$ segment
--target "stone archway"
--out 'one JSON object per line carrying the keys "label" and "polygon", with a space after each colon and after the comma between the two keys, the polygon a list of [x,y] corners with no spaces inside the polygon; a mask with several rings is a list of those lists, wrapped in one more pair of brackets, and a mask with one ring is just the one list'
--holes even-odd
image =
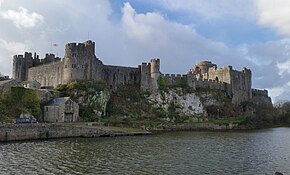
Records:
{"label": "stone archway", "polygon": [[219,82],[219,80],[217,76],[215,79],[216,82]]}

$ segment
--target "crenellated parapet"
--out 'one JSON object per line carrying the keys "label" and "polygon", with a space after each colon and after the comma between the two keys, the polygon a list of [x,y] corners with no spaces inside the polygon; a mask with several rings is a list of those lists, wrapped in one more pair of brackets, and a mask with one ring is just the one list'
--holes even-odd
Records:
{"label": "crenellated parapet", "polygon": [[256,95],[268,97],[268,91],[266,89],[260,90],[262,89],[252,89],[252,92],[253,96],[258,96]]}
{"label": "crenellated parapet", "polygon": [[17,81],[26,81],[28,78],[28,69],[31,67],[33,67],[33,62],[34,58],[32,57],[32,53],[25,52],[25,54],[23,55],[14,55],[13,58],[13,78]]}
{"label": "crenellated parapet", "polygon": [[95,55],[95,42],[89,40],[82,43],[69,43],[65,45],[65,54],[63,59],[57,57],[53,54],[46,54],[43,59],[39,59],[39,55],[26,52],[24,55],[15,55],[13,58],[13,76],[17,81],[35,80],[39,82],[44,86],[55,86],[59,84],[72,82],[73,81],[92,80],[105,82],[114,91],[119,85],[132,84],[140,84],[141,89],[146,90],[154,91],[158,89],[158,81],[159,77],[165,78],[168,85],[183,85],[186,83],[195,90],[201,89],[210,91],[211,90],[217,90],[224,91],[232,100],[233,104],[239,104],[244,101],[252,99],[252,95],[259,94],[264,96],[268,96],[268,92],[259,90],[252,89],[252,79],[251,81],[252,74],[250,69],[244,68],[240,70],[234,70],[232,66],[219,67],[210,61],[202,61],[193,66],[187,74],[161,74],[160,69],[160,59],[156,58],[152,59],[147,63],[143,63],[137,67],[129,67],[105,65]]}
{"label": "crenellated parapet", "polygon": [[141,83],[141,88],[144,90],[148,89],[150,90],[154,90],[158,89],[158,86],[157,81],[161,73],[160,72],[160,59],[151,59],[149,63],[143,63],[140,65],[141,71],[141,80],[140,85]]}
{"label": "crenellated parapet", "polygon": [[188,75],[195,78],[200,81],[204,81],[221,82],[226,83],[231,85],[231,91],[233,95],[232,102],[236,104],[240,104],[241,102],[249,100],[252,98],[251,83],[251,70],[243,67],[241,71],[235,70],[231,66],[227,66],[220,68],[219,69],[216,65],[209,61],[203,61],[198,63],[189,71]]}
{"label": "crenellated parapet", "polygon": [[96,70],[97,69],[93,66],[96,64],[101,66],[102,63],[96,58],[95,53],[95,43],[90,40],[83,43],[70,43],[66,44],[65,49],[65,53],[63,63],[64,67],[63,68],[63,82],[66,83],[73,81],[84,80],[90,80],[94,79],[93,74]]}

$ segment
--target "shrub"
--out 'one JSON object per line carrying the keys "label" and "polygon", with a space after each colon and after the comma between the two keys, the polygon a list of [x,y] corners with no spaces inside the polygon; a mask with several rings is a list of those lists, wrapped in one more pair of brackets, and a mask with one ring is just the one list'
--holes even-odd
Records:
{"label": "shrub", "polygon": [[159,90],[166,90],[168,87],[169,82],[168,81],[165,77],[159,76],[157,80],[157,82]]}

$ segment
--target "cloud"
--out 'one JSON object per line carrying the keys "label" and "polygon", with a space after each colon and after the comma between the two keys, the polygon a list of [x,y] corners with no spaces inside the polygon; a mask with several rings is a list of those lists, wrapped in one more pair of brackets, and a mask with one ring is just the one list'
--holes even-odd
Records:
{"label": "cloud", "polygon": [[[133,6],[129,3],[124,3],[119,12],[120,7],[112,6],[111,1],[101,0],[76,1],[69,4],[64,0],[48,0],[40,1],[28,0],[24,1],[10,0],[5,2],[3,8],[24,7],[29,3],[29,11],[25,9],[27,18],[32,16],[37,11],[41,11],[41,19],[36,18],[33,23],[35,28],[28,30],[17,30],[29,25],[18,24],[19,28],[10,26],[16,25],[13,20],[11,24],[3,15],[8,13],[9,9],[1,9],[0,27],[0,72],[11,75],[13,54],[23,54],[25,47],[29,47],[32,52],[36,51],[41,57],[50,50],[63,58],[64,52],[64,45],[69,42],[82,42],[88,39],[96,41],[96,55],[106,64],[129,66],[135,66],[156,57],[161,58],[161,73],[185,73],[197,62],[201,60],[209,60],[220,66],[231,65],[238,70],[244,66],[251,69],[253,74],[253,87],[264,88],[270,89],[270,94],[277,99],[282,98],[290,98],[289,85],[287,64],[290,40],[286,39],[250,44],[239,44],[231,47],[224,42],[207,37],[197,30],[197,24],[184,24],[166,14],[171,12],[186,13],[191,16],[198,15],[201,19],[220,20],[248,18],[252,14],[250,4],[241,5],[252,0],[240,1],[236,0],[232,1],[223,0],[219,1],[210,0],[206,1],[195,0],[191,1],[182,0],[176,1],[170,1],[164,0],[154,1],[155,5],[161,3],[168,11],[159,12],[146,10]],[[59,47],[51,49],[51,43],[58,43]],[[22,9],[14,11],[21,14]],[[53,8],[53,13],[49,10]],[[45,23],[45,25],[38,24]]]}
{"label": "cloud", "polygon": [[272,99],[272,100],[274,103],[278,101],[284,100],[288,100],[289,102],[290,92],[290,88],[289,90],[290,84],[290,82],[285,82],[285,84],[284,85],[276,86],[272,88],[270,88],[268,89],[269,95]]}
{"label": "cloud", "polygon": [[279,73],[277,73],[281,76],[286,73],[289,74],[290,74],[290,68],[289,70],[290,66],[290,59],[287,60],[283,62],[277,62],[276,65],[279,70]]}
{"label": "cloud", "polygon": [[[122,9],[123,15],[122,20],[124,29],[129,37],[131,37],[137,39],[141,41],[147,40],[152,33],[152,26],[145,24],[151,21],[150,19],[155,18],[160,18],[160,16],[153,13],[148,13],[148,16],[144,15],[137,15],[136,12],[128,2],[126,3],[125,3],[123,8]],[[154,19],[157,20],[159,19]]]}
{"label": "cloud", "polygon": [[[209,19],[207,20],[222,18],[226,16],[237,17],[245,18],[250,19],[254,14],[254,10],[251,4],[253,0],[219,0],[218,1],[214,0],[200,1],[202,0],[180,0],[176,1],[168,0],[160,0],[161,4],[167,9],[174,11],[193,14],[197,14],[205,19]],[[237,11],[237,7],[239,8]]]}
{"label": "cloud", "polygon": [[276,30],[280,34],[290,36],[290,1],[288,0],[274,0],[276,1],[270,0],[255,0],[256,4],[258,19],[258,24],[270,27]]}
{"label": "cloud", "polygon": [[[140,62],[153,57],[157,57],[161,58],[162,66],[161,71],[169,72],[169,71],[177,73],[185,73],[199,60],[206,59],[206,60],[210,59],[221,65],[227,65],[231,63],[233,58],[239,59],[239,56],[234,54],[224,43],[213,41],[202,36],[197,33],[193,26],[183,24],[168,20],[159,13],[154,12],[142,13],[137,13],[133,7],[129,3],[125,3],[122,12],[122,32],[127,38],[123,38],[126,48],[130,48],[129,54],[123,57],[128,58],[144,58]],[[243,67],[243,65],[237,62],[235,66]],[[119,51],[123,53],[123,50]],[[189,65],[183,63],[189,63]]]}
{"label": "cloud", "polygon": [[0,0],[0,9],[1,7],[1,6],[4,1],[5,0]]}
{"label": "cloud", "polygon": [[268,90],[269,94],[269,96],[271,96],[273,101],[277,101],[277,99],[276,98],[283,94],[285,92],[286,88],[284,86],[282,87],[277,87],[271,88]]}
{"label": "cloud", "polygon": [[[252,71],[253,85],[254,88],[268,89],[273,101],[281,100],[290,99],[289,77],[290,71],[289,72],[290,62],[289,54],[290,52],[290,39],[283,39],[275,41],[269,41],[264,43],[252,44],[243,44],[236,50],[241,53],[239,55],[244,58],[251,62],[250,66]],[[242,59],[243,64],[247,64]]]}
{"label": "cloud", "polygon": [[13,54],[19,53],[20,52],[24,52],[26,48],[26,44],[12,41],[10,42],[8,42],[2,39],[0,39],[0,47],[4,48],[5,49],[9,52]]}
{"label": "cloud", "polygon": [[27,9],[23,7],[19,7],[17,11],[12,10],[8,10],[4,12],[0,12],[0,16],[5,19],[12,21],[17,28],[30,28],[34,27],[39,24],[43,22],[44,19],[43,16],[35,12],[30,13]]}
{"label": "cloud", "polygon": [[24,43],[12,41],[6,41],[0,38],[0,72],[6,75],[12,75],[8,72],[11,72],[12,68],[12,56],[21,52],[23,53],[27,48],[28,43]]}

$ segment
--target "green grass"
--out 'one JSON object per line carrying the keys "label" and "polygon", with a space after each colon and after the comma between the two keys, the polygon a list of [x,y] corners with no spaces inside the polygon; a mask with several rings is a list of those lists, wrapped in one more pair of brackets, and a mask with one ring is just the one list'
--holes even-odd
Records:
{"label": "green grass", "polygon": [[233,117],[235,118],[220,119],[212,120],[204,121],[192,122],[195,123],[210,123],[223,125],[236,124],[240,124],[243,120],[244,122],[244,117]]}

